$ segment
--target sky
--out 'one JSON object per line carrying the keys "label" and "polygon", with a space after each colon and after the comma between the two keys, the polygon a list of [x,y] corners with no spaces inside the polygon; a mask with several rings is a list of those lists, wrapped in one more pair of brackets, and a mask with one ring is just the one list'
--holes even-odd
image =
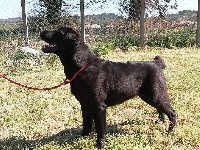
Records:
{"label": "sky", "polygon": [[[21,17],[21,0],[0,0],[0,19],[13,18],[17,17]],[[197,10],[198,8],[198,0],[177,0],[178,6],[177,10],[170,10],[169,13],[177,13],[178,11],[185,10]],[[86,9],[85,12],[86,16],[87,14],[104,13],[109,13],[114,12],[114,13],[118,12],[118,10],[116,6],[112,6],[112,4],[108,4],[107,6],[109,6],[106,8],[101,10],[99,9],[96,10],[92,9],[93,10]],[[28,2],[35,1],[33,0],[28,0],[26,7],[27,12],[29,12],[32,6],[30,2],[29,4]],[[74,0],[75,2],[79,2],[79,0]],[[111,6],[113,7],[108,7]]]}

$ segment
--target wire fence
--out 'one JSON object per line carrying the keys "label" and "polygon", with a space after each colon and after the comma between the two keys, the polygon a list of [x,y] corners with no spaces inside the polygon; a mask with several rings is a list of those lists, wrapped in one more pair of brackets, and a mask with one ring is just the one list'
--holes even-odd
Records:
{"label": "wire fence", "polygon": [[[128,20],[127,17],[120,9],[117,2],[110,1],[99,3],[93,3],[89,0],[85,0],[85,24],[86,42],[91,45],[99,44],[95,47],[99,49],[102,43],[107,43],[107,47],[113,48],[118,47],[125,49],[130,46],[139,46],[139,21]],[[40,30],[47,29],[55,29],[62,26],[69,26],[80,32],[80,0],[49,0],[47,4],[47,0],[26,0],[27,18],[29,38],[29,46],[33,47],[37,47],[40,41],[39,34]],[[180,42],[186,40],[187,46],[193,46],[195,42],[195,32],[197,24],[197,16],[195,11],[183,11],[176,15],[172,15],[162,18],[158,17],[154,12],[145,16],[145,44],[151,46],[158,46],[169,47],[173,45],[177,46],[186,46]],[[16,1],[11,0],[1,2],[2,8],[0,11],[0,50],[16,48],[14,47],[21,47],[25,45],[25,34],[23,26],[21,7],[21,3]],[[179,44],[172,44],[174,41],[181,34],[180,30],[187,32],[179,40]]]}

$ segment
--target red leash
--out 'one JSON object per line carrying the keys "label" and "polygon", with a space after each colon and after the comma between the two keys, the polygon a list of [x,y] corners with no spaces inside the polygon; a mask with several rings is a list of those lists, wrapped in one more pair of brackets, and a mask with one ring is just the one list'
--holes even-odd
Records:
{"label": "red leash", "polygon": [[33,90],[50,90],[55,89],[62,86],[63,85],[65,85],[72,82],[80,72],[86,68],[88,64],[86,64],[79,70],[78,70],[70,80],[66,79],[61,83],[58,85],[53,87],[45,88],[38,88],[25,85],[14,81],[7,77],[2,74],[0,74],[0,78],[1,77],[7,80],[12,83],[17,85],[21,87]]}

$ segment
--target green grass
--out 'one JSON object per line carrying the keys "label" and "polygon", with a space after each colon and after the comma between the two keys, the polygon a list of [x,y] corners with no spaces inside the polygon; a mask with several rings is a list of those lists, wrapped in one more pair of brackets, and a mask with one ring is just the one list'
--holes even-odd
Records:
{"label": "green grass", "polygon": [[[103,58],[116,61],[139,60],[152,60],[155,55],[161,55],[164,59],[167,66],[164,71],[167,81],[168,90],[172,104],[178,114],[177,118],[178,124],[173,133],[167,135],[166,131],[168,127],[168,122],[164,124],[160,122],[155,124],[158,115],[154,108],[151,107],[137,97],[134,98],[122,104],[107,109],[107,120],[108,126],[105,149],[110,150],[135,150],[142,149],[175,150],[200,149],[200,65],[200,49],[191,48],[179,49],[155,49],[135,50],[130,50],[124,53],[119,51],[111,52]],[[80,137],[82,120],[80,106],[78,102],[71,93],[68,85],[51,91],[35,91],[23,89],[12,84],[0,78],[1,85],[0,90],[0,149],[30,149],[45,150],[64,149],[68,150],[75,149],[95,149],[94,146],[97,134],[93,133],[87,138]],[[13,61],[11,56],[0,54],[0,69],[2,73],[19,82],[38,87],[47,87],[56,85],[65,79],[63,68],[59,62],[44,61],[38,64],[23,60],[17,61]]]}

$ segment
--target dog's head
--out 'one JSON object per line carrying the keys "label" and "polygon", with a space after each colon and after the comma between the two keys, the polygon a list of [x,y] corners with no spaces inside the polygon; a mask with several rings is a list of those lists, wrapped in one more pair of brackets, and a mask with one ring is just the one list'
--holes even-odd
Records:
{"label": "dog's head", "polygon": [[50,31],[46,30],[41,32],[40,35],[41,39],[48,43],[47,45],[43,45],[42,47],[42,51],[46,53],[53,53],[57,54],[62,50],[68,50],[72,49],[77,45],[79,41],[79,37],[78,33],[71,28],[67,27],[62,27],[54,31]]}

